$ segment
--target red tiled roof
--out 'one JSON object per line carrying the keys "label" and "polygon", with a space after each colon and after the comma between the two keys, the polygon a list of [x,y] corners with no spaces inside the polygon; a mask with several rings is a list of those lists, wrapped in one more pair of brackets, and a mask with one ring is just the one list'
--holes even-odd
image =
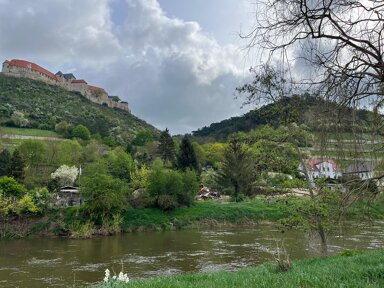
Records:
{"label": "red tiled roof", "polygon": [[85,80],[81,79],[77,80],[72,80],[71,83],[82,83],[87,84],[87,82]]}
{"label": "red tiled roof", "polygon": [[305,161],[306,163],[307,168],[311,171],[315,171],[320,172],[317,166],[317,165],[321,163],[326,162],[331,164],[334,170],[339,170],[339,168],[335,161],[331,159],[317,158],[311,158],[313,159],[308,159]]}
{"label": "red tiled roof", "polygon": [[39,72],[45,75],[53,80],[57,81],[57,77],[53,73],[34,63],[28,61],[15,59],[11,59],[13,60],[7,62],[8,64],[9,65],[24,68],[28,68],[35,71]]}
{"label": "red tiled roof", "polygon": [[94,86],[88,85],[87,84],[87,88],[92,91],[106,93],[106,91],[102,88]]}

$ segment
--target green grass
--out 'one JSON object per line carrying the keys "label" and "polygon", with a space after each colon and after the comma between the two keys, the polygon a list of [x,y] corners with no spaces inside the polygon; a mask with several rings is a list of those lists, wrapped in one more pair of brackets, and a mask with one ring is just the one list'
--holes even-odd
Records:
{"label": "green grass", "polygon": [[0,134],[5,134],[18,135],[29,136],[48,137],[52,137],[61,138],[62,136],[53,131],[36,129],[22,128],[4,127],[0,127]]}
{"label": "green grass", "polygon": [[123,231],[147,230],[160,229],[181,228],[193,225],[197,225],[204,222],[211,223],[228,223],[237,224],[264,221],[275,221],[284,218],[288,212],[284,201],[268,200],[261,197],[250,201],[235,203],[231,202],[227,203],[211,202],[212,201],[202,202],[198,202],[191,207],[185,208],[178,208],[171,212],[167,213],[160,210],[152,208],[138,209],[131,209],[124,214],[122,227]]}
{"label": "green grass", "polygon": [[378,250],[350,256],[337,256],[325,258],[317,258],[294,261],[291,269],[286,272],[281,272],[276,265],[271,263],[265,264],[252,268],[248,268],[233,272],[199,273],[164,277],[160,277],[144,280],[132,280],[128,283],[122,284],[101,284],[101,287],[143,287],[150,288],[154,287],[163,288],[192,288],[202,287],[207,288],[242,287],[246,288],[253,287],[279,288],[286,287],[315,287],[319,288],[342,287],[346,287],[350,288],[355,287],[384,287],[384,250]]}

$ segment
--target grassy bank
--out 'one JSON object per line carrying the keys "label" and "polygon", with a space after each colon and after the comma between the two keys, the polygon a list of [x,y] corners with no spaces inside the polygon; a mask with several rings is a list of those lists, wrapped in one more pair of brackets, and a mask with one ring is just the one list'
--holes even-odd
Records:
{"label": "grassy bank", "polygon": [[284,218],[289,213],[285,204],[285,200],[272,201],[264,198],[257,198],[251,201],[237,203],[231,202],[199,202],[188,208],[180,208],[168,213],[163,212],[157,209],[133,209],[128,211],[124,214],[122,227],[123,231],[154,229],[180,228],[197,225],[211,225],[215,226],[223,224],[247,224],[256,223],[262,221],[275,221]]}
{"label": "grassy bank", "polygon": [[26,136],[45,137],[50,137],[61,138],[62,136],[53,131],[37,129],[24,128],[6,127],[1,127],[0,130],[0,134],[4,134],[17,135]]}
{"label": "grassy bank", "polygon": [[[0,221],[0,238],[19,238],[32,235],[56,235],[80,238],[85,238],[100,234],[105,235],[125,232],[181,229],[191,227],[211,227],[241,225],[250,227],[264,221],[275,222],[289,216],[291,204],[296,203],[304,207],[309,199],[305,198],[275,198],[259,197],[243,202],[216,202],[212,201],[198,202],[190,208],[179,208],[167,213],[155,208],[130,208],[124,212],[115,214],[110,218],[94,223],[90,218],[84,206],[51,210],[43,216],[17,218],[12,221]],[[349,220],[362,221],[384,219],[384,194],[372,204],[361,202],[357,202],[345,212],[344,217]]]}
{"label": "grassy bank", "polygon": [[325,258],[317,258],[294,261],[291,269],[286,272],[282,272],[278,269],[276,264],[269,263],[252,268],[242,269],[236,272],[227,272],[187,274],[170,277],[161,277],[144,280],[132,280],[128,283],[122,284],[116,284],[110,283],[101,285],[101,287],[162,287],[166,288],[201,287],[219,288],[228,287],[266,287],[271,288],[275,287],[279,288],[284,287],[322,287],[326,288],[333,287],[384,287],[384,250],[378,250],[350,256],[348,252],[343,256],[337,256]]}

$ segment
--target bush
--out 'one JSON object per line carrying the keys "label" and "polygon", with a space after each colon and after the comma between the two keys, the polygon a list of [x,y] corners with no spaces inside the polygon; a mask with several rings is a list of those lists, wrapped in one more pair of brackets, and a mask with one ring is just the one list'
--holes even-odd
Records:
{"label": "bush", "polygon": [[25,187],[21,184],[17,182],[14,178],[5,176],[0,178],[0,190],[5,197],[9,197],[13,196],[17,198],[21,198],[22,196],[26,191]]}
{"label": "bush", "polygon": [[156,199],[155,201],[158,207],[164,210],[170,210],[179,206],[190,206],[193,202],[194,195],[198,189],[197,174],[193,171],[189,170],[184,173],[167,169],[157,163],[156,163],[148,176],[148,191],[151,196]]}
{"label": "bush", "polygon": [[108,216],[121,211],[125,209],[127,204],[128,188],[128,184],[105,173],[105,168],[100,165],[92,165],[94,166],[89,166],[85,169],[86,173],[82,179],[81,194],[83,198],[87,201],[87,205],[89,212],[97,218],[108,217]]}
{"label": "bush", "polygon": [[77,138],[79,138],[85,140],[89,140],[90,138],[90,132],[86,126],[79,124],[81,125],[77,125],[72,131],[72,137]]}

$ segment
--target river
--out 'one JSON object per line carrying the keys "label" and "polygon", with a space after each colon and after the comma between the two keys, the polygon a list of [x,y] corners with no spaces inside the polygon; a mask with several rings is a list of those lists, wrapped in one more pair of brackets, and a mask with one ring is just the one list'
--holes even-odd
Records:
{"label": "river", "polygon": [[[0,241],[0,287],[60,287],[85,286],[102,280],[106,268],[118,273],[123,269],[131,279],[151,277],[159,275],[169,275],[192,271],[199,271],[208,272],[220,270],[232,270],[255,265],[274,259],[274,255],[278,248],[284,246],[289,253],[292,259],[316,256],[319,250],[319,243],[316,237],[310,237],[299,231],[289,231],[282,233],[272,224],[261,224],[255,228],[197,229],[174,231],[132,233],[113,236],[81,240],[54,238],[43,238]],[[332,233],[329,239],[329,254],[334,254],[345,249],[375,249],[384,248],[384,221],[379,221],[372,224],[349,224]]]}

